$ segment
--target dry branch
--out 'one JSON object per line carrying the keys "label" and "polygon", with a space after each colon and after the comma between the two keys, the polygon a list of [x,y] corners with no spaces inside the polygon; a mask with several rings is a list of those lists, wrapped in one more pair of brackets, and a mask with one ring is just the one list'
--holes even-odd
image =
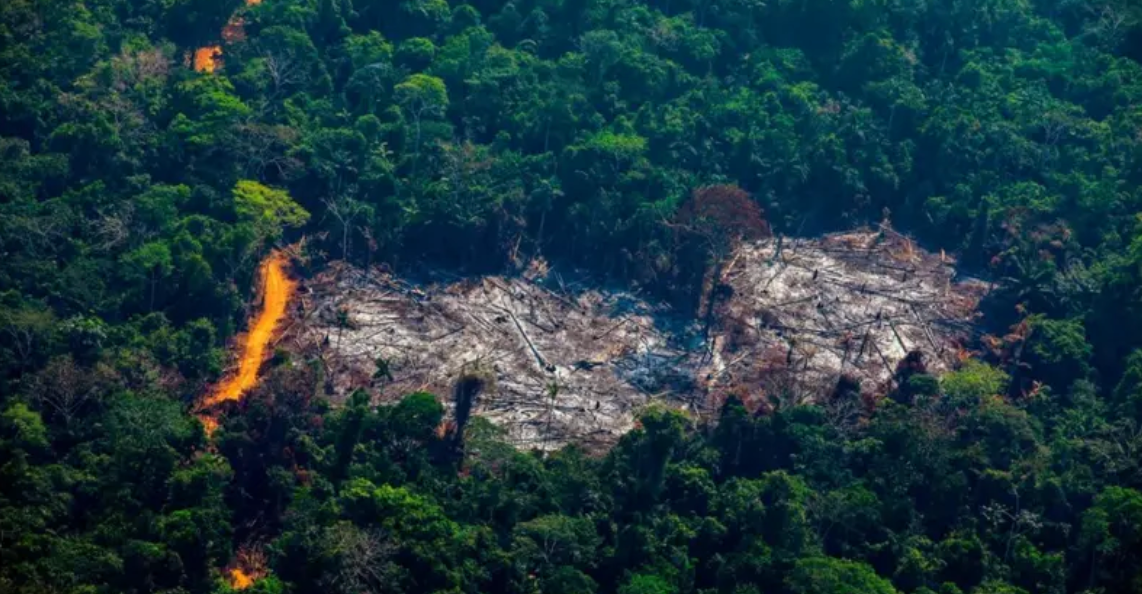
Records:
{"label": "dry branch", "polygon": [[549,370],[549,366],[545,359],[535,346],[529,335],[526,332],[514,313],[507,311],[508,314],[515,324],[521,335],[524,339],[527,345],[536,359],[541,369]]}

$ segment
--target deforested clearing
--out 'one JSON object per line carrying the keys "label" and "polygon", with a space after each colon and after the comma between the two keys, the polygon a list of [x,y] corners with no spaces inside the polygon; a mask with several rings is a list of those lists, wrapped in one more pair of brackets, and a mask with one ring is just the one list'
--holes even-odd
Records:
{"label": "deforested clearing", "polygon": [[473,412],[506,429],[508,440],[518,446],[552,449],[571,442],[598,449],[612,444],[633,425],[637,410],[656,400],[701,416],[712,414],[727,395],[733,394],[760,408],[802,403],[829,393],[843,375],[858,381],[867,394],[890,391],[896,366],[910,353],[920,352],[929,371],[947,370],[964,355],[964,344],[971,338],[977,303],[987,289],[981,281],[958,279],[951,258],[921,250],[910,239],[885,228],[806,238],[778,237],[741,245],[722,267],[710,322],[629,293],[571,283],[546,269],[514,276],[487,276],[418,284],[377,271],[338,265],[307,283],[302,318],[290,333],[294,349],[317,354],[325,367],[328,391],[335,401],[357,388],[368,390],[378,402],[394,401],[411,392],[428,391],[450,404],[459,376],[476,369],[494,379],[476,400]]}

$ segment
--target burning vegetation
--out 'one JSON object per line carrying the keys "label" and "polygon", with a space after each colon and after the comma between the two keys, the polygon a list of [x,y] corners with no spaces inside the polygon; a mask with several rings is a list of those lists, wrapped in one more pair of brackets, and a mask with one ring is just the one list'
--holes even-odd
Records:
{"label": "burning vegetation", "polygon": [[288,305],[296,289],[296,284],[287,274],[288,257],[283,251],[273,251],[260,266],[261,306],[249,325],[247,333],[238,339],[241,352],[236,369],[222,380],[209,395],[205,396],[200,405],[200,417],[210,432],[218,425],[213,411],[222,402],[239,400],[242,396],[257,385],[259,371],[263,362],[267,359],[272,341],[276,338],[279,325],[286,316]]}
{"label": "burning vegetation", "polygon": [[[190,55],[190,65],[196,72],[211,73],[215,71],[222,62],[223,48],[221,44],[215,44],[196,48]],[[226,43],[241,41],[246,39],[245,28],[245,20],[236,12],[223,28],[221,32],[222,41]],[[260,4],[263,0],[245,0],[245,6],[252,6]]]}
{"label": "burning vegetation", "polygon": [[220,62],[222,51],[221,46],[215,45],[198,48],[193,52],[193,69],[198,72],[210,73],[214,71],[219,60]]}
{"label": "burning vegetation", "polygon": [[260,548],[243,547],[238,550],[232,565],[225,570],[225,578],[229,586],[237,591],[249,588],[256,581],[268,575],[266,555]]}

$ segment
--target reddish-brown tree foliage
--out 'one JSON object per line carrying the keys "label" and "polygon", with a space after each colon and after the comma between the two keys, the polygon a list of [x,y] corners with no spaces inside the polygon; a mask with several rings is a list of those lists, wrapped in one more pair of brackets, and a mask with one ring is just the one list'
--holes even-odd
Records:
{"label": "reddish-brown tree foliage", "polygon": [[734,185],[714,185],[697,188],[676,213],[677,228],[686,233],[698,235],[707,241],[715,257],[727,255],[740,241],[759,239],[770,235],[771,231],[763,216],[762,210],[745,191]]}
{"label": "reddish-brown tree foliage", "polygon": [[697,188],[677,212],[673,226],[676,233],[675,290],[684,301],[692,304],[705,302],[705,316],[708,328],[717,298],[716,291],[721,282],[721,273],[726,259],[741,242],[764,238],[772,234],[763,217],[762,210],[745,191],[735,185],[713,185]]}

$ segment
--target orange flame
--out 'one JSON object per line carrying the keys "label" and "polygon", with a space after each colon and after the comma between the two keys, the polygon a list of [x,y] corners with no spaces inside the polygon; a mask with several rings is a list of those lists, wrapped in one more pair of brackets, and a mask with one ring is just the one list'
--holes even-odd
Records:
{"label": "orange flame", "polygon": [[[196,72],[213,73],[216,69],[221,60],[223,51],[221,45],[212,45],[196,49],[193,56],[193,68]],[[244,20],[235,13],[222,31],[222,37],[226,42],[245,40]],[[263,0],[245,0],[246,7],[260,4]]]}
{"label": "orange flame", "polygon": [[212,435],[217,429],[219,425],[218,419],[212,415],[201,411],[197,416],[200,421],[202,422],[205,434],[208,436]]}
{"label": "orange flame", "polygon": [[238,590],[245,589],[251,586],[254,580],[249,576],[240,568],[235,568],[230,571],[230,586],[234,589]]}
{"label": "orange flame", "polygon": [[226,580],[232,589],[239,590],[249,588],[256,581],[268,575],[265,555],[261,549],[244,546],[239,548],[236,557],[233,562],[225,572]]}
{"label": "orange flame", "polygon": [[297,284],[286,275],[285,268],[288,262],[287,256],[279,251],[273,251],[261,265],[262,281],[263,306],[243,342],[243,352],[237,372],[221,383],[214,392],[203,401],[204,407],[210,407],[224,401],[239,400],[243,395],[257,384],[259,370],[263,361],[267,358],[267,348],[273,339],[280,322],[285,318],[289,301]]}
{"label": "orange flame", "polygon": [[210,73],[214,72],[217,66],[217,62],[221,57],[222,51],[221,47],[216,45],[199,48],[194,52],[193,61],[193,67],[196,72],[201,72]]}

